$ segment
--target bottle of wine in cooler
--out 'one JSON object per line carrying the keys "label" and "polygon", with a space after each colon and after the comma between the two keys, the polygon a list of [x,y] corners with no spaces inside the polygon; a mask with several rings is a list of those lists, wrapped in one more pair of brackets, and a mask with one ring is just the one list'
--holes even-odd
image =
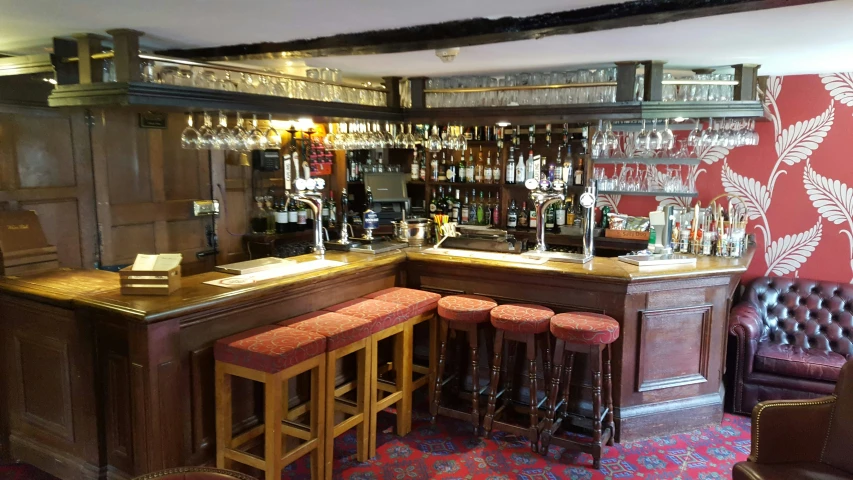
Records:
{"label": "bottle of wine in cooler", "polygon": [[510,147],[507,166],[506,169],[506,184],[515,184],[515,171],[516,167],[514,157],[514,148]]}
{"label": "bottle of wine in cooler", "polygon": [[514,198],[509,205],[507,216],[507,228],[517,228],[518,224],[518,213],[516,205]]}

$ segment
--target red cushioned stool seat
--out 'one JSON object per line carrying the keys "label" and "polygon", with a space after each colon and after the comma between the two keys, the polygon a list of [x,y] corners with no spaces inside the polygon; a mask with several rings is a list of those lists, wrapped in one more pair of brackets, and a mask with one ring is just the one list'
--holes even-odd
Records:
{"label": "red cushioned stool seat", "polygon": [[547,332],[550,320],[554,313],[551,309],[537,305],[529,304],[508,304],[501,305],[491,310],[491,322],[494,327],[503,330],[518,333],[530,333],[535,334]]}
{"label": "red cushioned stool seat", "polygon": [[364,298],[388,302],[406,306],[410,309],[408,313],[409,317],[415,317],[436,308],[437,303],[441,297],[439,294],[420,290],[400,287],[393,287],[382,290],[364,296]]}
{"label": "red cushioned stool seat", "polygon": [[317,333],[309,332],[276,325],[270,325],[250,330],[221,339],[216,342],[214,349],[215,360],[269,373],[275,373],[300,363],[315,356],[325,353],[326,349],[326,337]]}
{"label": "red cushioned stool seat", "polygon": [[475,295],[452,295],[441,298],[438,302],[438,313],[441,317],[452,321],[478,323],[489,321],[491,310],[497,307],[497,303],[492,299],[488,297]]}
{"label": "red cushioned stool seat", "polygon": [[572,312],[570,313],[563,313],[553,316],[550,321],[550,331],[555,337],[570,343],[590,345],[604,345],[612,343],[619,337],[619,324],[615,319],[602,314],[582,312]]}
{"label": "red cushioned stool seat", "polygon": [[404,322],[410,318],[409,313],[409,308],[403,305],[379,300],[359,298],[325,308],[324,310],[334,312],[345,315],[366,319],[371,321],[371,333],[376,333]]}
{"label": "red cushioned stool seat", "polygon": [[326,351],[330,352],[354,343],[370,336],[372,325],[371,320],[333,312],[317,311],[292,318],[279,323],[279,325],[295,329],[319,334],[327,338]]}

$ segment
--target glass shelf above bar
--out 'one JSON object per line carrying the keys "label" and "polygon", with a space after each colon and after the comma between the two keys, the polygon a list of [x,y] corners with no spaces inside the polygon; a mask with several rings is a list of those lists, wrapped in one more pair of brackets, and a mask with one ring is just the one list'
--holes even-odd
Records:
{"label": "glass shelf above bar", "polygon": [[655,191],[626,191],[604,190],[599,190],[598,195],[613,195],[636,196],[660,196],[681,197],[696,198],[699,194],[696,192],[677,192]]}
{"label": "glass shelf above bar", "polygon": [[603,158],[598,158],[591,160],[596,164],[600,165],[607,164],[631,164],[654,165],[690,165],[692,166],[700,164],[701,160],[697,158],[651,158],[641,157],[619,158]]}

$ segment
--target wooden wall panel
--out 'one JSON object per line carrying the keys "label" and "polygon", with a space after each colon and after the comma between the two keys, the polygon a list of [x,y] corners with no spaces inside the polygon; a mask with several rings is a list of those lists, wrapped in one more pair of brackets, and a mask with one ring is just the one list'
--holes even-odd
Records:
{"label": "wooden wall panel", "polygon": [[92,268],[97,262],[97,234],[95,216],[92,167],[88,128],[84,111],[78,110],[25,107],[0,104],[0,209],[31,209],[38,213],[48,241],[57,246],[61,267]]}
{"label": "wooden wall panel", "polygon": [[147,224],[116,226],[112,230],[112,241],[114,245],[114,253],[113,260],[114,264],[125,264],[132,263],[138,253],[147,253],[152,254],[157,252],[154,227],[152,222]]}

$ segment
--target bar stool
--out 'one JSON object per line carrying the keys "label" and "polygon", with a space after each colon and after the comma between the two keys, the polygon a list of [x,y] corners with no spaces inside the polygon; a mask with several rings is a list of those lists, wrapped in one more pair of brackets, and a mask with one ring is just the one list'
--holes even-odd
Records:
{"label": "bar stool", "polygon": [[[368,363],[371,370],[369,378],[370,390],[370,397],[368,425],[370,429],[368,455],[371,459],[376,453],[377,414],[391,405],[396,405],[397,427],[397,435],[403,436],[408,433],[407,427],[411,424],[411,396],[406,393],[411,391],[412,371],[411,351],[412,339],[412,331],[407,325],[409,311],[407,307],[393,303],[370,299],[359,298],[329,307],[324,310],[370,320],[371,324],[371,333],[370,340],[371,358]],[[379,369],[378,342],[392,338],[394,348],[393,361],[389,369]],[[394,381],[390,382],[380,378],[380,374],[394,372]]]}
{"label": "bar stool", "polygon": [[[611,361],[612,354],[610,345],[619,338],[619,324],[615,319],[601,314],[582,312],[556,314],[551,320],[550,331],[557,339],[554,352],[554,366],[546,424],[542,437],[542,454],[547,454],[550,442],[566,448],[574,447],[593,455],[593,467],[599,469],[603,443],[612,447],[615,430],[612,396]],[[588,354],[590,367],[593,374],[593,429],[592,444],[554,436],[560,427],[567,421],[570,384],[575,351]],[[604,432],[602,432],[602,353],[605,349],[607,354],[603,364],[606,409],[604,415]],[[558,406],[558,401],[563,365],[566,367],[565,380],[562,380],[563,393],[562,400]],[[557,413],[558,407],[560,411],[559,417]]]}
{"label": "bar stool", "polygon": [[[368,360],[372,358],[371,329],[371,320],[329,312],[320,311],[306,314],[278,323],[289,328],[318,334],[326,337],[326,355],[324,445],[325,468],[324,475],[326,479],[332,479],[335,439],[352,428],[357,427],[357,461],[367,462],[368,456],[370,428],[368,423],[370,399],[370,364]],[[336,387],[337,369],[337,360],[351,354],[355,354],[356,376],[355,380]],[[338,411],[349,416],[337,424],[335,420]],[[356,390],[355,400],[347,399],[344,395]]]}
{"label": "bar stool", "polygon": [[[484,420],[484,429],[488,435],[493,427],[519,435],[525,435],[531,443],[531,450],[536,453],[540,428],[539,415],[539,408],[548,396],[543,397],[542,401],[538,401],[538,389],[536,373],[536,361],[538,350],[542,350],[546,384],[550,381],[550,339],[547,335],[550,319],[555,313],[546,307],[528,304],[509,304],[496,307],[490,312],[492,325],[496,328],[489,397],[487,413]],[[525,344],[526,355],[528,362],[528,376],[530,396],[529,417],[529,428],[494,419],[511,406],[512,399],[516,349],[518,343]],[[504,340],[508,341],[508,370],[503,391],[499,395],[498,388],[501,371],[501,359]],[[496,401],[499,396],[504,398],[503,404],[496,412]]]}
{"label": "bar stool", "polygon": [[[452,295],[440,299],[438,303],[438,316],[440,320],[438,370],[435,380],[434,389],[435,393],[430,408],[433,423],[438,414],[462,420],[470,419],[475,434],[479,434],[480,420],[479,397],[485,391],[480,387],[479,376],[479,332],[484,326],[488,326],[490,312],[497,306],[496,302],[489,297],[474,295]],[[457,332],[457,342],[460,333],[465,332],[467,336],[470,350],[472,374],[472,405],[471,412],[467,413],[447,407],[441,406],[442,386],[453,378],[445,380],[444,376],[446,352],[448,336],[450,330]],[[464,375],[461,371],[457,371],[456,376]]]}
{"label": "bar stool", "polygon": [[[428,321],[429,335],[429,351],[428,366],[415,364],[412,359],[412,369],[413,377],[411,385],[412,392],[427,385],[428,391],[428,400],[431,405],[434,395],[434,383],[437,370],[438,357],[437,348],[438,322],[435,313],[438,302],[441,298],[441,294],[414,289],[399,287],[392,287],[364,296],[368,298],[403,305],[410,309],[409,314],[408,327],[412,329],[412,340],[414,336],[414,328],[418,325]],[[411,423],[406,428],[407,432],[411,431]],[[413,374],[420,374],[419,378],[415,379]],[[414,353],[414,345],[410,348]]]}
{"label": "bar stool", "polygon": [[[265,471],[265,480],[280,480],[282,468],[307,454],[311,454],[311,480],[320,480],[324,469],[324,433],[322,427],[325,393],[326,337],[315,333],[274,325],[257,328],[218,340],[214,346],[216,397],[216,468],[229,468],[231,461],[236,461]],[[231,382],[232,375],[264,383],[264,423],[233,437]],[[283,420],[283,382],[300,374],[310,371],[309,425]],[[305,440],[303,444],[288,453],[283,451],[282,434]],[[246,451],[254,444],[253,439],[264,435],[264,458]]]}

